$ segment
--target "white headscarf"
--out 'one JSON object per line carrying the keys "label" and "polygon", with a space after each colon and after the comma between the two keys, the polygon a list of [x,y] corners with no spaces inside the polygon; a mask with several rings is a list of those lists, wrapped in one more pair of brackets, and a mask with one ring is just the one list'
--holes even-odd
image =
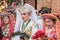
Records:
{"label": "white headscarf", "polygon": [[30,18],[31,16],[31,20],[33,20],[36,24],[37,22],[37,17],[35,9],[30,5],[26,3],[24,6],[25,8],[31,10],[32,12]]}

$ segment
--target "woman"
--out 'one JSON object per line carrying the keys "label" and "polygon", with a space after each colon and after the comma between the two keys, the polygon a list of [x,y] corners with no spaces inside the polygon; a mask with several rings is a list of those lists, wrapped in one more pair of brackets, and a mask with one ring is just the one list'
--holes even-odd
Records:
{"label": "woman", "polygon": [[[21,25],[17,27],[21,28],[20,29],[19,32],[21,33],[25,33],[30,36],[30,39],[33,34],[34,36],[34,34],[37,30],[37,26],[35,22],[30,18],[32,13],[31,9],[30,11],[29,8],[25,8],[24,6],[20,6],[22,7],[20,11],[21,13],[20,12],[21,16],[20,15],[21,18],[19,19],[23,19],[21,21]],[[16,39],[17,40],[17,37],[20,35],[16,35],[14,39],[13,37],[13,40]]]}
{"label": "woman", "polygon": [[[22,0],[18,0],[18,4],[16,8],[16,22],[14,30],[14,32],[15,34],[18,30],[19,32],[19,26],[21,23],[21,16],[20,18],[21,14],[20,10],[22,5],[26,8],[31,10],[32,11],[31,16],[30,18],[35,22],[37,23],[37,17],[35,9],[30,5],[27,3],[26,3]],[[23,1],[22,3],[20,2]],[[17,29],[16,30],[16,28],[17,28]]]}
{"label": "woman", "polygon": [[11,36],[13,32],[13,28],[12,21],[10,19],[9,15],[3,15],[2,20],[3,20],[2,31],[3,36],[2,40],[10,40],[11,38]]}
{"label": "woman", "polygon": [[46,34],[49,39],[50,40],[57,40],[57,36],[56,27],[56,23],[57,17],[51,14],[43,14],[43,18],[45,23],[45,28],[44,26],[45,32],[45,36]]}

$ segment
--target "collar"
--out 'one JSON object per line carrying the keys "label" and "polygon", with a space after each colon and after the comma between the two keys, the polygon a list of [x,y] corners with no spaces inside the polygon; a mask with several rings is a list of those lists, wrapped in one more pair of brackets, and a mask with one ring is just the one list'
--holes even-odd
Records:
{"label": "collar", "polygon": [[28,21],[22,23],[26,24],[28,24],[26,23],[31,19],[27,20]]}

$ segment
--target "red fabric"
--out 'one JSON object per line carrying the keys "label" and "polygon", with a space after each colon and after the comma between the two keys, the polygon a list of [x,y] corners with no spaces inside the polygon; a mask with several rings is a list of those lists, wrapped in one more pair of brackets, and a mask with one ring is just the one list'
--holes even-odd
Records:
{"label": "red fabric", "polygon": [[8,36],[11,37],[11,35],[13,32],[13,24],[11,20],[10,19],[10,24],[8,32]]}
{"label": "red fabric", "polygon": [[[51,40],[57,40],[56,29],[54,29],[50,32],[50,36],[48,38]],[[45,31],[46,31],[46,30],[45,29]]]}
{"label": "red fabric", "polygon": [[40,38],[44,38],[45,36],[45,32],[43,31],[38,30],[32,37],[32,39],[36,39],[37,40],[40,36]]}
{"label": "red fabric", "polygon": [[[11,19],[9,21],[10,26],[9,24],[9,28],[8,33],[8,38],[10,38],[11,38],[11,34],[12,34],[14,30],[13,29],[13,23]],[[2,30],[5,26],[3,25],[5,25],[2,19]],[[5,37],[3,37],[2,40],[6,40],[7,38]]]}
{"label": "red fabric", "polygon": [[2,40],[6,40],[8,38],[4,37],[3,36]]}
{"label": "red fabric", "polygon": [[[57,16],[56,18],[57,14],[56,13],[52,14],[54,13],[50,14],[43,14],[42,17],[44,22],[45,18],[53,19],[57,20]],[[49,39],[52,40],[57,40],[57,37],[53,37],[55,38],[51,37],[51,35],[55,35],[58,36],[56,35],[57,33],[56,29],[52,29],[54,30],[50,32],[52,33],[49,34],[51,34]],[[45,23],[44,30],[47,31],[45,29],[46,25]],[[58,28],[58,26],[55,27]],[[59,15],[59,14],[58,13],[58,15]]]}
{"label": "red fabric", "polygon": [[57,20],[56,27],[57,39],[58,40],[60,40],[60,20]]}

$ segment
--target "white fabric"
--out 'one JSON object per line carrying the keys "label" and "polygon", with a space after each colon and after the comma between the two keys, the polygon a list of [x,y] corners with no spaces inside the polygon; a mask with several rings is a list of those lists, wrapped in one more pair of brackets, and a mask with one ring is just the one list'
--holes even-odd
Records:
{"label": "white fabric", "polygon": [[44,28],[46,29],[46,33],[45,34],[49,37],[51,37],[51,31],[55,28],[53,27],[50,29],[47,28],[49,27]]}
{"label": "white fabric", "polygon": [[[19,27],[22,21],[21,13],[20,8],[19,6],[17,9],[16,7],[16,22],[15,26],[14,31],[15,32],[19,31]],[[26,3],[24,5],[25,8],[31,10],[32,12],[30,17],[31,19],[32,20],[37,23],[37,16],[34,8],[30,5]]]}
{"label": "white fabric", "polygon": [[39,30],[43,30],[43,21],[41,17],[40,16],[36,16],[38,17],[37,25],[38,23],[38,28]]}
{"label": "white fabric", "polygon": [[37,23],[37,17],[35,9],[30,5],[26,3],[24,6],[25,8],[32,11],[31,15],[31,19],[35,22]]}
{"label": "white fabric", "polygon": [[20,35],[15,35],[17,36],[12,37],[11,40],[20,40]]}
{"label": "white fabric", "polygon": [[14,33],[19,31],[20,25],[22,21],[20,10],[19,6],[17,9],[16,7],[16,25],[15,23]]}
{"label": "white fabric", "polygon": [[[32,30],[31,37],[35,34],[36,31],[37,33],[37,28],[36,24],[32,21],[30,21],[30,22],[27,27],[28,27],[29,30],[32,26]],[[20,35],[17,35],[13,37],[12,36],[11,40],[20,40]],[[24,23],[20,24],[22,25]],[[35,25],[32,25],[33,24]],[[21,27],[22,27],[23,26],[21,26]]]}
{"label": "white fabric", "polygon": [[[31,38],[35,33],[35,31],[36,33],[38,29],[36,24],[34,24],[36,23],[31,20],[29,24],[28,24],[26,28],[28,29],[26,30],[25,28],[24,32],[30,29],[31,27],[32,29]],[[20,27],[21,28],[22,28],[23,22]],[[21,31],[22,29],[19,30]]]}

